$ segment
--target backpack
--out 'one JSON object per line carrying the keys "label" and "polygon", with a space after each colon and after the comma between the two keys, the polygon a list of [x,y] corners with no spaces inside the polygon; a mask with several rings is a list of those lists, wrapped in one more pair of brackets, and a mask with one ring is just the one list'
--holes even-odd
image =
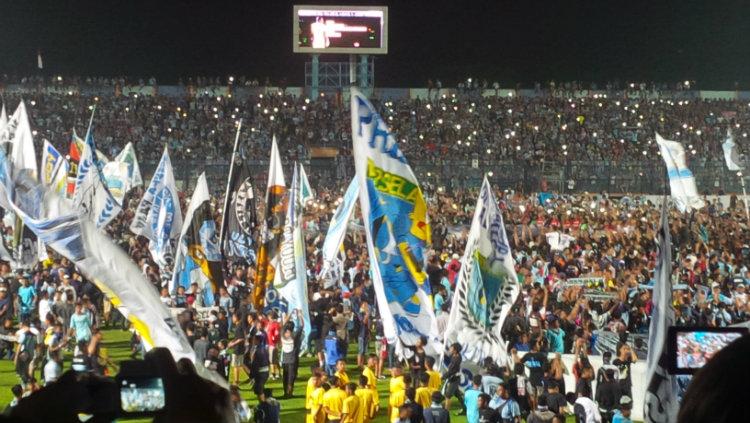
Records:
{"label": "backpack", "polygon": [[22,344],[22,351],[32,355],[35,350],[37,343],[37,336],[30,331],[24,333],[24,338]]}

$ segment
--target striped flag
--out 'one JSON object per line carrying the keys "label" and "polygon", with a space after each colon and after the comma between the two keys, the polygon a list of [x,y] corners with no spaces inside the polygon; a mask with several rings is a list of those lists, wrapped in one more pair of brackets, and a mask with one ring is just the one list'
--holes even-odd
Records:
{"label": "striped flag", "polygon": [[699,209],[704,206],[704,202],[700,199],[697,190],[694,176],[687,166],[684,148],[680,143],[674,141],[666,140],[657,133],[656,138],[662,157],[666,164],[670,185],[671,195],[678,209],[683,212],[689,211],[693,209]]}

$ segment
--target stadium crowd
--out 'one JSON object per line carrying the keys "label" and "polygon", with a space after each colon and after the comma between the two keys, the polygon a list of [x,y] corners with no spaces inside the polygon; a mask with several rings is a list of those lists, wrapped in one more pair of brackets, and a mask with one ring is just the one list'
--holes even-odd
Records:
{"label": "stadium crowd", "polygon": [[[750,115],[750,104],[736,100],[676,99],[657,90],[579,91],[568,84],[566,88],[541,90],[537,96],[493,95],[482,97],[477,90],[430,90],[427,98],[376,102],[383,116],[402,142],[401,149],[414,161],[443,164],[450,158],[492,160],[561,161],[567,157],[585,161],[639,162],[659,160],[653,132],[683,143],[696,160],[721,157],[721,144],[730,126],[738,139],[746,138]],[[29,90],[24,92],[39,139],[47,139],[61,151],[66,151],[73,127],[84,133],[92,108],[96,104],[95,135],[102,152],[111,156],[128,142],[133,142],[143,160],[158,160],[163,145],[168,143],[176,159],[202,158],[225,161],[231,151],[236,121],[242,118],[250,133],[246,143],[247,158],[264,160],[273,133],[290,160],[306,158],[311,147],[322,146],[337,147],[343,157],[351,151],[347,102],[339,95],[323,95],[314,101],[275,90],[239,97],[230,95],[214,96],[199,90],[187,98],[131,94],[123,95],[82,96],[74,91]],[[14,106],[22,96],[10,91],[5,93],[5,103]]]}
{"label": "stadium crowd", "polygon": [[[390,422],[448,422],[450,401],[456,397],[469,422],[564,421],[564,415],[575,414],[588,422],[627,422],[633,397],[630,367],[645,352],[642,335],[648,332],[656,252],[654,225],[659,221],[660,207],[634,195],[615,198],[606,195],[497,192],[522,291],[503,328],[514,362],[486,361],[470,385],[459,389],[460,345],[451,345],[443,366],[417,346],[411,359],[400,362],[383,337],[363,234],[356,222],[344,241],[344,273],[331,286],[317,276],[322,264],[319,250],[343,185],[312,180],[316,207],[307,207],[304,218],[312,334],[303,342],[301,312],[279,317],[274,311],[255,310],[248,298],[256,278],[254,263],[229,263],[216,304],[203,304],[196,287],[171,293],[162,287],[158,268],[150,257],[146,239],[134,236],[128,229],[142,191],[130,191],[125,209],[106,229],[147,275],[166,306],[182,310],[178,318],[200,361],[229,380],[238,421],[278,422],[282,403],[264,386],[269,379],[283,379],[283,397],[304,396],[308,422],[367,422],[378,413],[387,414]],[[661,160],[643,153],[655,127],[705,154],[720,155],[719,143],[731,123],[740,137],[748,115],[747,106],[734,102],[671,101],[615,98],[572,100],[558,96],[473,98],[467,93],[425,101],[383,102],[380,106],[410,162],[447,160],[459,152],[528,160],[559,159],[560,151],[591,159]],[[248,149],[259,160],[270,150],[270,133],[278,136],[287,162],[305,153],[306,146],[326,144],[350,151],[349,116],[338,98],[325,97],[312,102],[275,93],[236,104],[231,98],[199,97],[182,101],[150,96],[85,98],[46,94],[27,98],[38,139],[47,138],[66,152],[72,127],[85,127],[92,104],[97,103],[96,136],[99,149],[112,156],[127,142],[134,142],[140,159],[158,159],[164,141],[170,143],[173,163],[193,157],[229,158],[235,119],[244,118],[252,129]],[[0,263],[0,357],[14,361],[20,384],[12,389],[17,399],[58,378],[65,366],[105,374],[116,366],[102,347],[103,328],[128,326],[99,290],[66,260],[50,252],[50,257],[31,269],[14,272],[7,263]],[[733,196],[727,206],[717,201],[691,214],[670,213],[674,263],[672,304],[679,324],[723,327],[748,320],[747,286],[750,282],[750,228],[741,203]],[[441,191],[425,184],[433,235],[426,265],[440,334],[444,332],[478,189]],[[293,391],[302,354],[318,357],[305,393]],[[388,410],[379,410],[377,380],[390,376]],[[258,406],[251,411],[241,388],[250,379]],[[138,335],[133,331],[131,346],[133,358],[143,353]],[[575,354],[575,366],[567,369],[559,355]],[[588,358],[600,354],[605,364],[596,370]],[[563,375],[574,373],[576,386],[566,386]],[[589,278],[585,285],[569,282],[574,278]],[[218,224],[222,216],[218,205],[214,210]],[[470,148],[456,148],[459,140]],[[219,196],[211,204],[224,204]]]}

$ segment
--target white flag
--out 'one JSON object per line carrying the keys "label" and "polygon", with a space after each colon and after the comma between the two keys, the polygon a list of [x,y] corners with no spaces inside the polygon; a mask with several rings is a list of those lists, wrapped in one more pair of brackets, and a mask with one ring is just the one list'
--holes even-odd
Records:
{"label": "white flag", "polygon": [[1,135],[3,131],[7,124],[8,120],[6,109],[4,104],[2,104],[2,106],[0,110],[0,133]]}
{"label": "white flag", "polygon": [[667,210],[666,197],[663,204],[659,231],[657,237],[657,242],[659,257],[655,271],[655,284],[653,288],[653,306],[649,331],[648,350],[646,376],[646,390],[644,402],[644,421],[650,423],[671,423],[676,421],[679,406],[676,394],[678,390],[676,377],[668,372],[667,365],[669,361],[667,350],[667,329],[675,323],[674,312],[671,305],[672,299],[672,285],[671,278],[672,272],[671,241]]}
{"label": "white flag", "polygon": [[[37,160],[34,147],[32,133],[25,105],[23,101],[21,102],[13,115],[8,121],[4,132],[7,137],[7,142],[11,142],[11,151],[10,158],[13,163],[13,171],[18,172],[12,176],[16,177],[19,172],[26,172],[31,175],[33,179],[37,179]],[[0,134],[0,141],[4,137]]]}
{"label": "white flag", "polygon": [[462,354],[465,359],[481,365],[486,357],[490,357],[501,366],[509,364],[507,342],[503,339],[501,332],[506,317],[519,293],[519,286],[501,212],[498,207],[489,182],[485,178],[479,195],[456,283],[456,289],[445,336],[445,345],[457,342],[463,346]]}
{"label": "white flag", "polygon": [[78,173],[76,179],[74,198],[73,201],[80,214],[96,224],[97,228],[103,228],[113,219],[118,215],[121,210],[121,205],[112,195],[107,187],[103,177],[95,163],[91,143],[86,142],[83,151],[78,167]]}
{"label": "white flag", "polygon": [[280,249],[280,265],[276,270],[274,277],[274,288],[279,294],[279,308],[282,313],[288,314],[297,309],[302,311],[304,319],[304,333],[305,339],[310,334],[311,328],[309,314],[309,304],[307,290],[306,257],[306,252],[302,227],[302,195],[300,183],[299,173],[295,165],[292,184],[289,196],[286,219],[283,232],[283,239]]}
{"label": "white flag", "polygon": [[[125,253],[109,238],[96,229],[93,223],[79,217],[63,198],[49,190],[26,174],[13,178],[12,164],[0,148],[0,206],[13,211],[43,242],[73,262],[86,278],[94,282],[140,334],[146,351],[156,346],[168,348],[176,360],[187,358],[195,362],[195,354],[181,328],[169,311],[159,299],[157,292]],[[226,387],[226,382],[213,373],[209,372],[199,363],[195,363],[199,375]]]}
{"label": "white flag", "polygon": [[172,267],[174,260],[175,245],[182,227],[182,215],[171,163],[167,147],[165,147],[162,157],[152,179],[139,204],[130,228],[133,233],[146,237],[151,241],[149,246],[152,256],[159,267],[166,280],[170,280]]}
{"label": "white flag", "polygon": [[722,146],[727,167],[731,171],[738,171],[743,168],[739,165],[739,153],[735,142],[731,130],[728,130],[726,139]]}
{"label": "white flag", "polygon": [[675,202],[676,207],[682,212],[689,211],[693,209],[699,209],[704,206],[704,202],[699,197],[697,190],[694,176],[687,166],[684,148],[680,143],[674,141],[666,140],[657,133],[656,140],[666,165],[670,183],[671,195]]}
{"label": "white flag", "polygon": [[303,207],[307,204],[308,201],[313,200],[314,196],[314,193],[311,187],[307,176],[303,166],[300,163],[299,167],[300,177],[300,194]]}
{"label": "white flag", "polygon": [[128,184],[127,189],[128,191],[134,187],[143,185],[143,182],[137,158],[133,144],[130,141],[115,158],[114,161],[120,162],[128,165]]}
{"label": "white flag", "polygon": [[337,256],[347,230],[348,223],[353,213],[359,193],[359,181],[355,176],[350,183],[341,202],[335,212],[330,221],[328,229],[321,251],[323,260],[323,264],[319,276],[325,275],[331,271],[338,272],[337,265]]}
{"label": "white flag", "polygon": [[432,304],[430,283],[424,269],[426,251],[431,242],[431,231],[427,216],[427,205],[416,177],[400,149],[397,141],[373,106],[359,90],[351,88],[351,115],[354,161],[360,185],[360,203],[365,229],[374,287],[386,339],[395,346],[397,354],[402,357],[410,355],[410,348],[423,336],[427,339],[426,353],[433,355],[440,353],[442,346],[440,342]]}

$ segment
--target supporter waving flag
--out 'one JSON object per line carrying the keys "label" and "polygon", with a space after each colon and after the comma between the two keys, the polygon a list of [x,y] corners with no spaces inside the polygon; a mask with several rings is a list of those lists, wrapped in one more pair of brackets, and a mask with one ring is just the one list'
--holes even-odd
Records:
{"label": "supporter waving flag", "polygon": [[[192,283],[196,283],[201,293],[202,305],[207,306],[213,306],[220,286],[224,285],[221,263],[221,255],[219,249],[218,236],[215,223],[212,216],[210,198],[205,173],[202,173],[198,180],[186,214],[179,241],[177,255],[175,261],[174,272],[170,286],[170,292],[175,292],[178,286],[183,286],[189,293]],[[197,292],[191,292],[198,298]]]}
{"label": "supporter waving flag", "polygon": [[280,311],[285,314],[291,314],[293,310],[301,310],[304,321],[304,335],[306,340],[311,330],[308,305],[306,261],[306,252],[302,227],[302,194],[298,166],[296,164],[293,176],[292,184],[289,195],[286,219],[280,251],[281,259],[275,273],[273,287],[278,292],[279,306]]}
{"label": "supporter waving flag", "polygon": [[355,88],[351,90],[351,115],[354,157],[356,172],[360,185],[360,203],[365,229],[374,287],[386,337],[389,343],[395,343],[397,355],[409,357],[412,351],[407,348],[414,346],[420,338],[427,337],[429,351],[434,354],[440,351],[437,326],[432,307],[431,290],[427,275],[424,270],[426,248],[431,242],[431,230],[427,217],[427,206],[415,175],[385,123],[365,96]]}
{"label": "supporter waving flag", "polygon": [[182,226],[182,215],[172,167],[167,147],[165,147],[162,157],[152,179],[139,204],[129,230],[150,240],[149,249],[154,260],[159,267],[163,280],[171,280],[175,246],[176,241],[179,237]]}
{"label": "supporter waving flag", "polygon": [[507,341],[502,338],[501,332],[505,318],[519,293],[519,286],[501,212],[498,207],[489,182],[485,177],[480,192],[457,279],[455,296],[445,335],[445,345],[457,342],[464,346],[461,352],[464,358],[478,364],[482,364],[485,358],[490,357],[501,365],[508,363]]}
{"label": "supporter waving flag", "polygon": [[287,209],[287,193],[281,161],[275,137],[272,142],[272,146],[267,188],[265,199],[265,212],[261,238],[262,238],[257,257],[257,276],[253,294],[253,301],[257,310],[263,310],[265,302],[272,303],[277,302],[277,294],[273,287],[275,272],[279,265],[280,257],[280,248],[282,242]]}

